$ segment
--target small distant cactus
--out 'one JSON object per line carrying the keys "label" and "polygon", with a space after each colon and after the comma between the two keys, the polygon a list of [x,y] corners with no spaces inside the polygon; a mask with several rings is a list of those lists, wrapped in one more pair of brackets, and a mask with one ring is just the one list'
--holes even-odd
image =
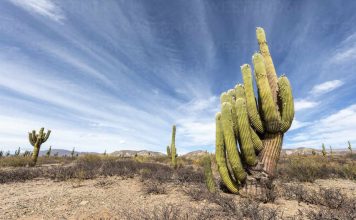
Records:
{"label": "small distant cactus", "polygon": [[21,152],[21,148],[19,146],[18,150],[15,150],[14,156],[19,156]]}
{"label": "small distant cactus", "polygon": [[316,153],[315,149],[312,149],[312,155],[316,155]]}
{"label": "small distant cactus", "polygon": [[352,154],[352,147],[350,141],[348,141],[348,148],[350,151],[351,156]]}
{"label": "small distant cactus", "polygon": [[51,130],[47,130],[49,131],[46,133],[44,132],[44,128],[41,128],[38,134],[37,135],[35,130],[29,133],[29,140],[31,144],[34,148],[32,155],[32,161],[31,166],[35,166],[37,161],[41,145],[48,140]]}
{"label": "small distant cactus", "polygon": [[46,153],[46,156],[49,157],[51,156],[51,145]]}
{"label": "small distant cactus", "polygon": [[0,158],[3,157],[3,151],[1,149],[0,154]]}
{"label": "small distant cactus", "polygon": [[167,146],[167,155],[170,159],[171,157],[171,150],[169,146]]}
{"label": "small distant cactus", "polygon": [[71,152],[71,157],[73,158],[75,155],[75,148],[73,148]]}
{"label": "small distant cactus", "polygon": [[175,169],[177,166],[177,155],[175,143],[176,127],[176,125],[173,125],[172,132],[171,147],[170,147],[171,149],[171,153],[172,165]]}
{"label": "small distant cactus", "polygon": [[326,149],[324,143],[322,145],[322,153],[325,158],[327,154]]}
{"label": "small distant cactus", "polygon": [[215,193],[216,191],[216,187],[211,167],[211,160],[210,155],[206,155],[208,156],[205,156],[203,160],[204,160],[204,171],[205,181],[207,188],[210,191],[208,192]]}
{"label": "small distant cactus", "polygon": [[23,153],[23,157],[30,157],[32,153],[32,152],[27,150]]}

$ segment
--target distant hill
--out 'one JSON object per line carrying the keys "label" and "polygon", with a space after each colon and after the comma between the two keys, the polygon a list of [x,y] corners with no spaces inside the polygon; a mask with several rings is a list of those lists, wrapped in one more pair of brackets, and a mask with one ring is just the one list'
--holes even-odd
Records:
{"label": "distant hill", "polygon": [[[71,152],[72,152],[71,150],[57,149],[53,149],[52,148],[51,153],[52,156],[56,154],[57,152],[58,154],[58,156],[63,156],[68,155],[66,156],[71,156]],[[90,152],[79,152],[75,151],[74,153],[79,155],[90,154],[98,154],[100,153]],[[47,151],[48,150],[44,150],[39,152],[39,156],[43,156],[46,155]]]}
{"label": "distant hill", "polygon": [[[302,148],[290,149],[282,149],[281,155],[311,155],[313,150],[313,148],[309,148],[301,147]],[[348,149],[332,149],[333,153],[333,154],[337,155],[341,155],[346,154],[350,152]],[[322,150],[320,149],[314,149],[317,154],[321,154]],[[327,148],[326,149],[327,154],[329,154],[331,149]]]}
{"label": "distant hill", "polygon": [[138,151],[130,150],[119,150],[121,151],[116,151],[110,154],[112,156],[129,157],[134,157],[135,155],[142,156],[154,156],[152,157],[159,156],[164,156],[166,155],[160,152],[151,151],[143,150]]}
{"label": "distant hill", "polygon": [[181,156],[184,157],[188,159],[192,159],[194,158],[203,156],[207,154],[209,152],[201,150],[196,150],[198,151],[193,151],[183,155]]}

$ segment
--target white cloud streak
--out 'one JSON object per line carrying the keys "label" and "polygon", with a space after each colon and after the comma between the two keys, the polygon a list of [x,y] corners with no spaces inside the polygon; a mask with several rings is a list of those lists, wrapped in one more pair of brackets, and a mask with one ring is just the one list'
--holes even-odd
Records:
{"label": "white cloud streak", "polygon": [[65,19],[65,17],[60,7],[51,0],[9,0],[14,4],[22,8],[31,13],[38,14],[49,18],[55,21],[59,22]]}
{"label": "white cloud streak", "polygon": [[294,104],[295,110],[296,111],[298,111],[302,110],[316,107],[319,103],[314,101],[310,101],[305,99],[298,99],[300,100],[296,100]]}
{"label": "white cloud streak", "polygon": [[333,81],[328,81],[317,85],[313,87],[313,88],[310,93],[315,96],[324,94],[332,91],[338,88],[344,84],[341,80],[331,80]]}

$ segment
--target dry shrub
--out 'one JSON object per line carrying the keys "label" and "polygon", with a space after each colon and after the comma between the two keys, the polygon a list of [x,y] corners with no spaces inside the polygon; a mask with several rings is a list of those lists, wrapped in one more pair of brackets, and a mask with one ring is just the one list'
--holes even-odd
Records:
{"label": "dry shrub", "polygon": [[24,167],[28,166],[31,162],[31,157],[17,156],[10,156],[8,157],[1,157],[0,160],[0,167]]}
{"label": "dry shrub", "polygon": [[249,199],[243,199],[236,203],[232,197],[227,197],[222,194],[218,193],[211,193],[206,189],[205,185],[197,185],[197,187],[188,189],[184,191],[193,201],[202,201],[204,200],[216,204],[221,208],[218,210],[210,210],[209,215],[215,218],[220,217],[224,219],[279,219],[277,209],[262,207],[260,202]]}
{"label": "dry shrub", "polygon": [[164,184],[156,182],[157,181],[149,181],[144,183],[144,192],[147,194],[157,194],[155,195],[162,194],[166,194],[166,189],[164,185]]}
{"label": "dry shrub", "polygon": [[284,180],[290,181],[294,180],[304,182],[312,182],[317,179],[340,178],[356,180],[356,160],[351,160],[346,156],[339,156],[331,158],[326,158],[319,155],[316,156],[290,156],[286,158],[281,159],[278,166],[278,176]]}

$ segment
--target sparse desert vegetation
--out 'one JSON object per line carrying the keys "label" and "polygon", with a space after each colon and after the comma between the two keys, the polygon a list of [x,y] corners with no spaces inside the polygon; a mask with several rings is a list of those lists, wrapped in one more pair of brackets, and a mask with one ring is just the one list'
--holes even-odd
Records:
{"label": "sparse desert vegetation", "polygon": [[229,193],[223,184],[219,183],[219,176],[214,155],[210,155],[213,175],[217,188],[215,193],[210,193],[205,184],[204,167],[207,155],[198,155],[194,158],[177,157],[177,169],[172,168],[171,159],[166,156],[135,156],[128,158],[106,155],[82,155],[78,157],[39,157],[37,166],[33,167],[8,162],[14,160],[25,160],[23,156],[1,157],[0,162],[1,166],[0,171],[1,197],[0,208],[4,219],[23,218],[40,218],[117,219],[355,219],[356,212],[356,158],[347,155],[329,156],[325,158],[321,155],[294,155],[282,157],[278,165],[278,174],[269,193],[268,200],[263,201],[256,199],[239,196]]}

